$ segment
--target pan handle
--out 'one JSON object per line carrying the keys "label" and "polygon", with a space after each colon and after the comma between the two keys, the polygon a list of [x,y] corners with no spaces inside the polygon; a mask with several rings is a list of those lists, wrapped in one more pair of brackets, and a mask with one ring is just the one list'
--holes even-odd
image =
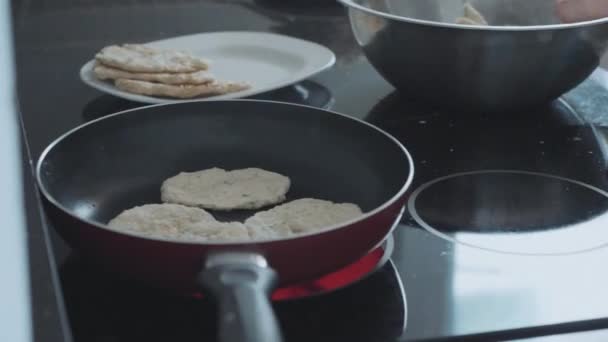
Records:
{"label": "pan handle", "polygon": [[237,252],[221,252],[207,256],[205,268],[198,277],[199,284],[209,290],[219,302],[219,339],[223,342],[281,342],[282,338],[278,323],[269,299],[269,294],[275,286],[277,281],[277,275],[268,265],[264,257],[258,254]]}

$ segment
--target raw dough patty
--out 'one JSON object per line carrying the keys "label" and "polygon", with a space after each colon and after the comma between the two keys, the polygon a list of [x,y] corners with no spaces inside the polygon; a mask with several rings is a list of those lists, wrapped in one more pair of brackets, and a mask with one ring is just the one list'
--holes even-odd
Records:
{"label": "raw dough patty", "polygon": [[150,96],[157,96],[187,99],[201,96],[222,95],[247,89],[251,87],[243,82],[219,81],[218,80],[204,84],[189,84],[173,85],[126,79],[115,79],[115,86],[119,89],[131,93]]}
{"label": "raw dough patty", "polygon": [[291,183],[289,178],[280,174],[257,168],[250,168],[227,171],[218,167],[190,173],[183,172],[164,181],[161,187],[161,198],[163,202],[180,204],[218,210],[247,209],[256,209],[283,201]]}
{"label": "raw dough patty", "polygon": [[118,231],[129,232],[145,237],[168,239],[197,242],[214,241],[245,240],[250,238],[246,225],[238,222],[231,222],[227,223],[216,221],[214,217],[203,209],[188,207],[176,204],[147,204],[129,209],[124,211],[109,222],[108,226]]}
{"label": "raw dough patty", "polygon": [[127,71],[134,72],[151,72],[164,73],[171,72],[175,73],[180,72],[193,72],[208,69],[208,62],[202,58],[191,55],[185,52],[159,49],[154,48],[140,44],[125,44],[120,46],[115,45],[104,47],[100,52],[96,54],[96,60],[105,65]]}
{"label": "raw dough patty", "polygon": [[307,198],[292,201],[275,207],[269,210],[256,213],[245,221],[245,225],[250,229],[263,230],[269,229],[277,233],[278,237],[288,237],[298,234],[317,231],[327,227],[348,221],[362,215],[362,211],[357,205],[349,203],[335,203],[323,200]]}

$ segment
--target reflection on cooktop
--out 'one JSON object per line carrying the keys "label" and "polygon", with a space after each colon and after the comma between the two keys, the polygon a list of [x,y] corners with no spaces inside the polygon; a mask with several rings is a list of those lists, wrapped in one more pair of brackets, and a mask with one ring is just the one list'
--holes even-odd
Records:
{"label": "reflection on cooktop", "polygon": [[299,83],[272,91],[260,94],[250,97],[251,99],[255,99],[279,101],[305,105],[321,108],[329,108],[334,101],[332,95],[328,89],[318,83],[308,80],[306,80]]}
{"label": "reflection on cooktop", "polygon": [[[367,120],[390,133],[407,146],[414,158],[416,174],[411,191],[415,191],[409,202],[410,215],[404,217],[404,222],[426,229],[448,240],[487,250],[523,254],[563,254],[580,252],[608,244],[608,231],[602,229],[608,222],[604,222],[608,208],[608,199],[602,190],[608,189],[608,183],[605,172],[608,159],[605,140],[594,126],[588,123],[563,100],[558,100],[543,108],[500,116],[439,112],[429,107],[404,100],[397,92],[385,98],[374,107]],[[520,170],[504,172],[488,172],[488,170]]]}
{"label": "reflection on cooktop", "polygon": [[[216,308],[211,300],[172,296],[146,287],[138,286],[100,271],[77,256],[73,255],[61,266],[60,273],[68,313],[76,341],[214,341],[216,337]],[[287,341],[363,341],[395,339],[401,335],[405,328],[407,313],[406,297],[401,281],[393,262],[389,260],[384,266],[364,280],[332,293],[308,298],[275,302],[274,306]]]}
{"label": "reflection on cooktop", "polygon": [[[329,108],[333,102],[332,95],[326,87],[312,81],[306,80],[290,86],[267,92],[250,97],[250,99],[271,100],[306,105],[321,108]],[[148,105],[149,104],[139,103],[108,95],[103,95],[94,99],[87,104],[82,111],[82,115],[86,122],[114,113],[121,111]]]}
{"label": "reflection on cooktop", "polygon": [[412,217],[419,225],[444,238],[472,246],[498,251],[528,254],[562,254],[584,251],[608,245],[608,193],[594,186],[570,179],[546,174],[512,170],[482,170],[450,175],[436,179],[421,186],[414,191],[408,202],[408,209]]}
{"label": "reflection on cooktop", "polygon": [[407,318],[407,305],[405,293],[393,262],[390,262],[369,278],[332,294],[296,301],[281,303],[276,307],[277,313],[283,327],[286,340],[299,342],[322,341],[385,341],[394,340],[403,334],[406,328]]}
{"label": "reflection on cooktop", "polygon": [[378,126],[393,135],[408,147],[415,160],[416,175],[414,187],[440,177],[456,173],[476,170],[505,169],[525,170],[557,175],[582,181],[604,189],[608,187],[605,175],[607,160],[605,144],[599,137],[596,128],[584,121],[566,102],[559,100],[544,108],[528,112],[516,113],[512,116],[463,115],[459,113],[438,112],[423,106],[417,106],[403,100],[395,93],[382,100],[372,111],[366,120]]}

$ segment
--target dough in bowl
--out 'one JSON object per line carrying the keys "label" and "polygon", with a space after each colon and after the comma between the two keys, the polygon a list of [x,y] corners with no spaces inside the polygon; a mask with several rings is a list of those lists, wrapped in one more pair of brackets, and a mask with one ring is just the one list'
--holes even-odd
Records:
{"label": "dough in bowl", "polygon": [[464,5],[464,16],[457,18],[456,23],[466,25],[474,25],[487,26],[488,24],[487,20],[484,17],[474,6],[467,2]]}
{"label": "dough in bowl", "polygon": [[183,172],[164,181],[161,187],[161,200],[166,203],[174,203],[210,209],[221,210],[246,209],[256,209],[283,201],[291,183],[289,178],[280,174],[257,168],[248,168],[229,171],[219,168],[212,168],[195,172]]}
{"label": "dough in bowl", "polygon": [[308,198],[303,198],[286,203],[275,207],[269,210],[259,212],[249,218],[245,221],[245,225],[251,230],[270,230],[275,232],[280,237],[287,237],[321,230],[326,227],[342,223],[354,219],[362,214],[362,210],[357,205],[350,203],[335,203],[330,201]]}

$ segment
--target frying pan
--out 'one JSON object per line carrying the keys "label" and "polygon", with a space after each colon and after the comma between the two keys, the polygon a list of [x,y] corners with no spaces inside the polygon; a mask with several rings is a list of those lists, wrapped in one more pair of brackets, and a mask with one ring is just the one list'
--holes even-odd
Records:
{"label": "frying pan", "polygon": [[[124,111],[83,124],[60,137],[46,148],[37,163],[36,175],[45,210],[53,226],[67,243],[100,266],[149,285],[175,291],[188,291],[203,288],[210,292],[219,303],[219,336],[222,341],[281,341],[282,337],[267,294],[279,283],[286,284],[310,279],[332,272],[357,260],[383,242],[402,213],[407,189],[413,177],[413,162],[408,152],[397,140],[370,124],[341,114],[305,106],[257,100],[233,100],[229,101],[196,101],[150,106]],[[194,171],[213,167],[228,169],[259,167],[286,175],[293,181],[287,200],[307,197],[359,204],[365,214],[355,219],[311,233],[289,238],[252,241],[211,242],[205,243],[143,237],[109,229],[105,224],[122,211],[137,205],[160,202],[160,186],[163,180],[183,171]],[[253,214],[253,209],[211,213],[220,220],[242,220]]]}

